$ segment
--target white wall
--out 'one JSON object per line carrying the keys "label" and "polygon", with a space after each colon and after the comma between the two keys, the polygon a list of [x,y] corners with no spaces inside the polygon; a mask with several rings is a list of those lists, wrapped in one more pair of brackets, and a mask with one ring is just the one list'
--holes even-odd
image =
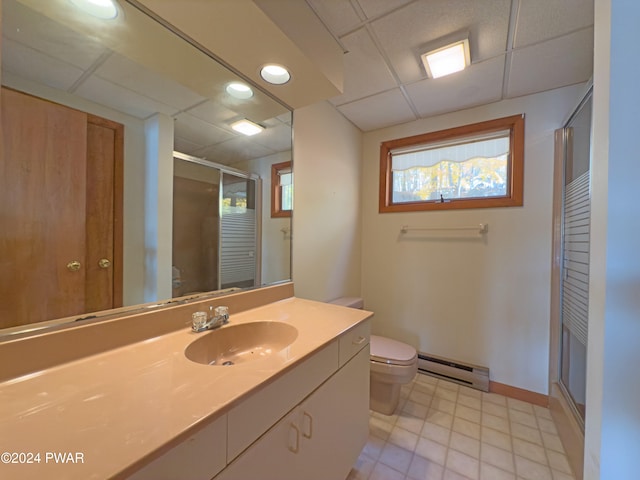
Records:
{"label": "white wall", "polygon": [[361,132],[325,101],[294,111],[294,149],[293,153],[294,175],[293,248],[292,269],[296,296],[325,302],[340,296],[360,296],[361,219],[360,192]]}
{"label": "white wall", "polygon": [[589,331],[584,476],[585,480],[638,478],[637,454],[640,450],[640,384],[637,367],[640,363],[640,256],[637,249],[640,244],[640,204],[637,199],[640,164],[637,153],[637,125],[639,98],[637,83],[640,71],[637,61],[628,61],[628,45],[633,44],[640,19],[640,4],[635,0],[597,0],[595,6],[594,111],[592,169],[592,211],[591,226]]}
{"label": "white wall", "polygon": [[239,168],[259,175],[262,180],[262,247],[261,276],[262,284],[268,284],[284,280],[291,279],[291,217],[271,217],[271,166],[276,163],[291,161],[291,151],[279,153],[245,162]]}
{"label": "white wall", "polygon": [[[375,311],[374,332],[402,340],[425,352],[490,367],[491,380],[544,394],[548,392],[549,325],[554,129],[559,128],[584,91],[582,85],[505,101],[366,133],[363,144],[363,295],[366,308]],[[521,113],[525,113],[524,207],[461,210],[442,212],[378,213],[379,144],[383,141]],[[429,235],[401,236],[401,225],[432,227],[475,225],[488,222],[490,230],[484,239],[444,239]]]}
{"label": "white wall", "polygon": [[147,148],[145,158],[145,213],[143,222],[145,227],[145,251],[144,262],[145,282],[144,287],[145,303],[172,298],[172,253],[173,231],[173,119],[163,114],[158,113],[145,121],[145,134],[147,141]]}

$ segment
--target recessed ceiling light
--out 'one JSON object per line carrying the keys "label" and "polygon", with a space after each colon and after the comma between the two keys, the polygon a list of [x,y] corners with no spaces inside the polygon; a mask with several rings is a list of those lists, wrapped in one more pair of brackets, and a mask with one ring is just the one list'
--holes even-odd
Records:
{"label": "recessed ceiling light", "polygon": [[95,17],[102,19],[113,19],[117,17],[118,11],[116,4],[114,0],[70,0],[73,5],[84,12]]}
{"label": "recessed ceiling light", "polygon": [[261,77],[266,81],[272,84],[279,85],[287,83],[291,78],[289,71],[284,67],[280,65],[273,64],[270,64],[263,66],[260,72]]}
{"label": "recessed ceiling light", "polygon": [[264,130],[264,127],[246,119],[243,119],[238,121],[231,124],[231,128],[236,131],[245,135],[250,136],[257,134]]}
{"label": "recessed ceiling light", "polygon": [[437,78],[451,74],[462,70],[470,64],[470,58],[468,37],[456,42],[420,55],[428,75],[432,78]]}
{"label": "recessed ceiling light", "polygon": [[228,94],[233,97],[238,99],[245,100],[251,98],[253,95],[253,90],[247,85],[243,83],[239,82],[232,82],[227,85],[225,89]]}

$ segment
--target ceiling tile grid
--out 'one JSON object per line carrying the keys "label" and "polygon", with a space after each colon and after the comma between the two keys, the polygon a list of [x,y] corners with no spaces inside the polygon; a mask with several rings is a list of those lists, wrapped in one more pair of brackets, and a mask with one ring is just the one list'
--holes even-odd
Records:
{"label": "ceiling tile grid", "polygon": [[101,78],[150,98],[172,106],[179,110],[186,109],[205,100],[206,99],[175,81],[169,79],[165,76],[160,75],[117,53],[112,53],[107,60],[96,69],[95,74]]}
{"label": "ceiling tile grid", "polygon": [[350,1],[336,0],[308,0],[309,5],[330,29],[334,35],[340,36],[352,30],[361,24],[362,20],[358,15],[353,5]]}
{"label": "ceiling tile grid", "polygon": [[3,38],[2,45],[2,71],[3,83],[8,84],[9,73],[20,79],[28,79],[33,82],[37,82],[52,88],[66,91],[71,88],[84,72],[80,69],[50,56],[7,38]]}
{"label": "ceiling tile grid", "polygon": [[359,100],[337,107],[340,112],[362,130],[367,131],[408,122],[416,119],[416,117],[400,89],[396,88],[364,99]]}
{"label": "ceiling tile grid", "polygon": [[[591,77],[593,49],[593,0],[306,0],[345,50],[345,89],[343,94],[329,100],[342,114],[362,130],[366,131],[429,116],[587,81]],[[445,78],[428,80],[419,56],[427,47],[436,46],[439,40],[463,32],[469,32],[472,64],[470,68]]]}
{"label": "ceiling tile grid", "polygon": [[478,62],[504,53],[507,38],[511,0],[474,1],[462,0],[431,0],[414,2],[373,22],[372,27],[399,77],[403,83],[410,83],[426,78],[426,74],[420,62],[420,54],[426,51],[425,47],[429,46],[439,39],[455,33],[468,31],[472,62]]}
{"label": "ceiling tile grid", "polygon": [[543,91],[583,82],[590,78],[593,68],[593,28],[589,28],[528,47],[513,51],[511,61],[507,91],[507,97],[514,97]]}
{"label": "ceiling tile grid", "polygon": [[374,18],[388,13],[411,2],[413,0],[358,0],[357,3],[367,18]]}
{"label": "ceiling tile grid", "polygon": [[503,55],[492,59],[472,65],[464,71],[449,76],[436,79],[427,79],[407,86],[407,92],[422,118],[484,104],[492,103],[500,100],[502,96],[502,83],[505,59]]}
{"label": "ceiling tile grid", "polygon": [[331,101],[335,106],[397,87],[397,83],[386,63],[384,58],[366,29],[361,28],[342,38],[343,43],[347,48],[344,67],[345,77],[345,93],[337,97],[332,98]]}
{"label": "ceiling tile grid", "polygon": [[594,20],[594,2],[590,0],[519,0],[517,27],[514,33],[514,49],[570,33],[576,30],[593,26]]}

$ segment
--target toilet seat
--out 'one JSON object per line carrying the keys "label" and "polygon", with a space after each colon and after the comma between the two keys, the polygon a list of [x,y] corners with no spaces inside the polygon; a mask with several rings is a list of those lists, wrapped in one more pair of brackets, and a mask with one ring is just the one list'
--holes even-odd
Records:
{"label": "toilet seat", "polygon": [[372,362],[382,363],[391,365],[408,366],[416,363],[417,353],[415,349],[409,345],[389,338],[372,335],[370,337],[370,358]]}

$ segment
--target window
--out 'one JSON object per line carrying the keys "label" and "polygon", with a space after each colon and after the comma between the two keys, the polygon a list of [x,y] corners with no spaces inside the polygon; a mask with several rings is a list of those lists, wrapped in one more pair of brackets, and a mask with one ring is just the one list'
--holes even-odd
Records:
{"label": "window", "polygon": [[518,115],[430,133],[383,142],[380,148],[380,186],[379,209],[380,213],[431,210],[518,206],[523,204],[524,115]]}
{"label": "window", "polygon": [[271,217],[290,217],[293,205],[293,177],[291,161],[274,164],[272,165],[271,172]]}

